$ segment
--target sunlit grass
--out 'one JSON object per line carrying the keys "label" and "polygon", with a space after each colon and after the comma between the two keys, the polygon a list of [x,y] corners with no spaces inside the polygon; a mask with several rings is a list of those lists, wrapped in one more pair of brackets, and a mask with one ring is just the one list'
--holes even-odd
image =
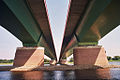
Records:
{"label": "sunlit grass", "polygon": [[49,62],[44,62],[44,64],[49,64]]}
{"label": "sunlit grass", "polygon": [[14,63],[0,63],[0,65],[5,65],[8,64],[6,65],[12,64]]}
{"label": "sunlit grass", "polygon": [[109,62],[120,61],[120,60],[109,60]]}

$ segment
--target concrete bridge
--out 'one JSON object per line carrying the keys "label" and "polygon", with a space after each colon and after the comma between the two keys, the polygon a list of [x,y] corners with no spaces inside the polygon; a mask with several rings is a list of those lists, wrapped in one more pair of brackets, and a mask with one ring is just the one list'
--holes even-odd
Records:
{"label": "concrete bridge", "polygon": [[104,65],[108,64],[108,62],[106,58],[105,51],[103,47],[98,45],[98,41],[115,28],[119,25],[120,25],[120,18],[119,13],[120,15],[120,9],[117,7],[120,7],[120,1],[118,0],[71,0],[69,6],[69,7],[66,24],[65,28],[63,41],[61,49],[60,61],[64,59],[65,59],[72,54],[73,54],[74,58],[74,64],[99,64]]}
{"label": "concrete bridge", "polygon": [[[0,25],[2,26],[10,32],[15,36],[22,42],[24,47],[22,48],[18,48],[16,52],[15,61],[15,63],[19,61],[19,63],[21,62],[21,64],[16,64],[14,65],[23,65],[28,61],[29,64],[29,61],[26,59],[29,59],[33,54],[33,58],[32,62],[34,60],[36,60],[32,63],[37,62],[36,65],[40,63],[38,62],[45,59],[43,59],[44,53],[44,49],[42,47],[46,48],[45,49],[45,55],[46,55],[52,59],[55,59],[56,61],[56,55],[53,41],[52,37],[51,30],[49,22],[48,13],[47,14],[46,4],[44,0],[0,0]],[[42,52],[40,53],[34,51],[41,51],[42,49]],[[31,57],[30,61],[31,63],[31,58],[32,59]],[[34,54],[32,53],[35,52]],[[39,54],[39,58],[38,56]],[[39,59],[36,59],[37,58]]]}
{"label": "concrete bridge", "polygon": [[[74,54],[74,64],[77,65],[83,64],[102,65],[107,65],[108,63],[104,48],[102,46],[98,46],[98,41],[115,28],[120,24],[119,19],[120,21],[120,8],[119,10],[120,4],[120,0],[70,0],[68,13],[66,23],[63,41],[61,48],[60,58],[60,62],[64,62],[65,59],[72,54]],[[46,4],[46,0],[0,0],[0,12],[1,10],[0,17],[0,25],[2,26],[9,31],[21,41],[22,41],[24,47],[20,48],[17,49],[15,57],[14,66],[33,65],[42,65],[44,60],[44,53],[53,60],[57,60],[51,31],[49,21]]]}

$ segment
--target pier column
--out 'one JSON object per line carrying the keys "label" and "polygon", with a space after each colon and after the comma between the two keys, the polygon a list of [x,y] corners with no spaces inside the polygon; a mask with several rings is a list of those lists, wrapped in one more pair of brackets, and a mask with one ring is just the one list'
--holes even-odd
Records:
{"label": "pier column", "polygon": [[54,59],[53,59],[49,61],[50,65],[56,65],[57,63],[58,62]]}
{"label": "pier column", "polygon": [[68,64],[68,63],[67,59],[61,59],[60,62],[60,64],[64,64],[62,65],[67,64]]}
{"label": "pier column", "polygon": [[18,48],[17,48],[14,60],[14,62],[13,66],[42,66],[44,63],[44,48],[42,47],[20,47]]}
{"label": "pier column", "polygon": [[74,60],[74,65],[108,65],[108,62],[106,54],[104,48],[101,46],[80,46],[82,47],[78,47],[74,48],[73,52]]}

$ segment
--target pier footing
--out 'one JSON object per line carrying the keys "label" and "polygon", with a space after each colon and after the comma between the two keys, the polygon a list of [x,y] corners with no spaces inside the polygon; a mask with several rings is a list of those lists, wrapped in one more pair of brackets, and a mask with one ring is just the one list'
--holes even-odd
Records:
{"label": "pier footing", "polygon": [[82,47],[78,47],[74,48],[73,52],[74,60],[74,65],[108,65],[108,62],[106,54],[104,48],[101,46],[80,46]]}
{"label": "pier footing", "polygon": [[50,65],[56,65],[57,63],[57,61],[55,60],[51,60],[49,61]]}
{"label": "pier footing", "polygon": [[61,59],[60,62],[60,64],[64,64],[62,65],[67,64],[68,64],[68,63],[67,59]]}
{"label": "pier footing", "polygon": [[19,66],[17,67],[22,66],[42,66],[44,63],[44,48],[42,47],[21,47],[17,48],[14,60],[14,62],[13,66]]}

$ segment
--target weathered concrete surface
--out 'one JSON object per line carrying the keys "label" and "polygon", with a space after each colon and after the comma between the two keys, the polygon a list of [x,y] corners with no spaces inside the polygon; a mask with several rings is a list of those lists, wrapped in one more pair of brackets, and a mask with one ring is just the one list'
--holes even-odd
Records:
{"label": "weathered concrete surface", "polygon": [[106,54],[104,48],[100,46],[81,46],[83,47],[78,47],[74,48],[73,52],[74,60],[74,65],[108,65],[108,62]]}
{"label": "weathered concrete surface", "polygon": [[20,67],[8,66],[0,66],[0,71],[39,71],[44,70],[48,71],[61,70],[61,71],[64,70],[78,70],[91,69],[99,69],[112,68],[120,68],[120,65],[109,65],[103,66],[89,65],[58,65],[60,66],[57,65],[55,66],[24,66]]}
{"label": "weathered concrete surface", "polygon": [[60,62],[60,64],[68,64],[68,63],[67,59],[61,59]]}
{"label": "weathered concrete surface", "polygon": [[51,60],[49,61],[50,65],[56,65],[57,61],[55,60]]}
{"label": "weathered concrete surface", "polygon": [[16,52],[13,66],[40,66],[44,64],[44,48],[42,47],[20,47],[22,48],[17,48]]}

